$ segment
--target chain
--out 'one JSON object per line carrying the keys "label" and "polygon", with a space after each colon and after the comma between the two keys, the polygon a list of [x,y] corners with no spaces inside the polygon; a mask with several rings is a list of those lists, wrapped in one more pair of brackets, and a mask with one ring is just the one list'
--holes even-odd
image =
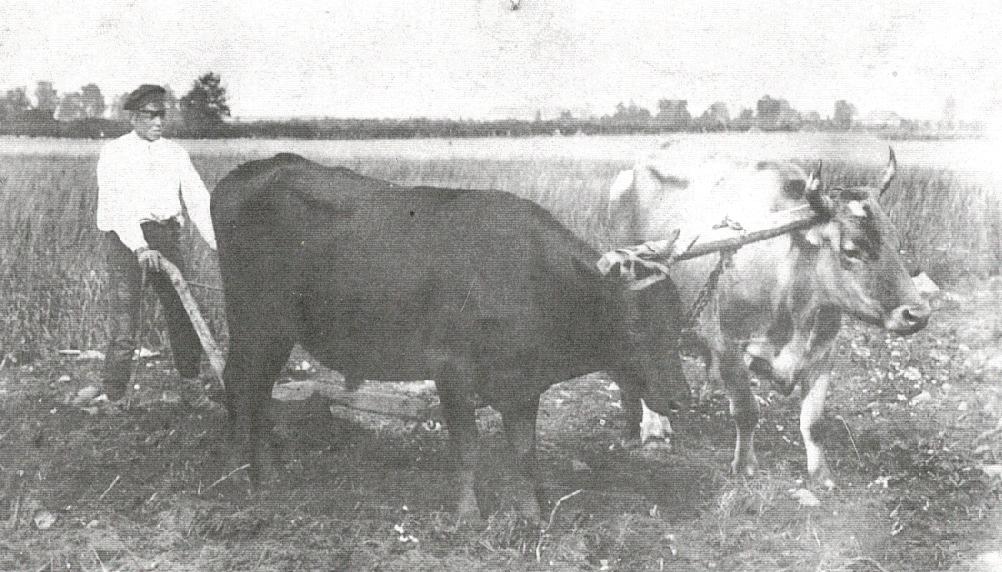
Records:
{"label": "chain", "polygon": [[[676,344],[680,352],[698,356],[703,353],[699,350],[701,345],[696,334],[697,320],[711,300],[724,269],[732,263],[732,257],[737,251],[739,247],[720,250],[717,264],[708,276],[701,290],[697,293],[696,300],[683,317]],[[727,228],[737,231],[744,231],[743,225],[729,216],[725,216],[721,221],[713,226],[714,229]]]}
{"label": "chain", "polygon": [[720,251],[717,264],[711,272],[703,286],[698,293],[695,301],[683,318],[678,341],[679,346],[689,349],[697,346],[696,326],[698,318],[709,303],[718,285],[720,277],[737,249]]}

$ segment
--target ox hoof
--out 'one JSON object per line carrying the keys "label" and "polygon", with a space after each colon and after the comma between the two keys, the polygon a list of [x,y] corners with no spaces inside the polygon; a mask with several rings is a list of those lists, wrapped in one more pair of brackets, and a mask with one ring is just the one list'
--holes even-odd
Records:
{"label": "ox hoof", "polygon": [[619,448],[627,451],[637,449],[641,447],[642,445],[641,439],[639,435],[635,435],[633,436],[624,436],[620,438],[617,444]]}
{"label": "ox hoof", "polygon": [[725,394],[716,386],[715,382],[707,381],[700,387],[696,399],[696,405],[705,405],[713,402],[716,397]]}
{"label": "ox hoof", "polygon": [[836,484],[833,475],[827,466],[823,466],[815,471],[811,474],[811,481],[816,487],[831,491],[836,487]]}
{"label": "ox hoof", "polygon": [[750,459],[743,459],[745,460],[735,459],[731,464],[731,471],[732,475],[748,477],[754,477],[757,471],[758,464],[756,459],[753,457]]}
{"label": "ox hoof", "polygon": [[485,522],[481,516],[477,501],[473,491],[464,491],[458,500],[455,515],[457,523],[468,526],[474,529],[480,530],[484,528]]}
{"label": "ox hoof", "polygon": [[461,526],[467,527],[472,530],[481,531],[485,529],[487,525],[486,521],[481,516],[477,510],[471,513],[463,513],[457,514],[456,521]]}
{"label": "ox hoof", "polygon": [[481,517],[480,512],[475,505],[472,509],[460,507],[456,512],[456,522],[461,526],[465,526],[475,530],[483,530],[486,526],[485,520]]}

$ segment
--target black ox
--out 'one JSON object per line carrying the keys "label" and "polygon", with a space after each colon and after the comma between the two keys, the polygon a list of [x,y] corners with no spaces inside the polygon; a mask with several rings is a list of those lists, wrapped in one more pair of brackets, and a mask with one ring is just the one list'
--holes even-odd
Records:
{"label": "black ox", "polygon": [[[473,485],[477,456],[476,396],[500,412],[519,478],[533,480],[535,457],[535,426],[540,393],[553,384],[595,371],[605,370],[623,390],[627,431],[635,435],[640,417],[639,396],[658,413],[690,397],[674,342],[678,320],[678,295],[668,279],[642,290],[629,290],[626,278],[601,275],[595,265],[600,255],[538,205],[504,192],[400,186],[356,174],[348,169],[327,167],[288,153],[240,165],[219,183],[212,197],[211,210],[217,236],[231,342],[225,376],[231,436],[241,461],[249,463],[256,480],[271,473],[266,410],[274,381],[297,342],[325,365],[343,372],[349,381],[434,379],[459,461],[458,513],[467,519],[479,517]],[[525,493],[518,498],[520,511],[531,520],[539,520],[536,495]]]}

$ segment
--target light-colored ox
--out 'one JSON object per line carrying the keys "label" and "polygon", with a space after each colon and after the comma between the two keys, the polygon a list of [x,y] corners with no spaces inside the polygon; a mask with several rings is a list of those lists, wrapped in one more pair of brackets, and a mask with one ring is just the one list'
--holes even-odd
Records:
{"label": "light-colored ox", "polygon": [[[609,214],[624,243],[664,239],[676,228],[683,228],[680,244],[689,244],[693,232],[712,227],[726,217],[746,225],[766,217],[769,213],[809,204],[824,221],[808,229],[745,246],[734,254],[733,263],[725,268],[715,293],[696,324],[698,337],[705,346],[709,376],[723,381],[737,433],[732,471],[751,476],[758,468],[753,441],[758,418],[757,403],[750,387],[748,369],[772,381],[786,394],[801,385],[800,429],[806,450],[808,471],[815,483],[830,488],[834,486],[833,475],[811,430],[822,414],[834,362],[834,344],[844,313],[899,334],[910,334],[924,328],[932,311],[914,287],[900,256],[898,233],[877,200],[893,180],[897,168],[893,149],[880,187],[822,188],[819,169],[806,176],[798,166],[786,162],[754,161],[709,157],[695,162],[664,147],[618,176],[610,191]],[[671,272],[685,305],[691,305],[718,260],[713,255],[676,263]]]}

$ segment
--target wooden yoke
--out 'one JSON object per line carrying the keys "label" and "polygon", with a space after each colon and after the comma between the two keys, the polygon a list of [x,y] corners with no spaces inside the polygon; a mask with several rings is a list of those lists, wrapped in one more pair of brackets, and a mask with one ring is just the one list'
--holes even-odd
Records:
{"label": "wooden yoke", "polygon": [[747,244],[773,238],[797,230],[806,229],[820,222],[817,212],[809,204],[799,207],[774,213],[766,220],[760,228],[736,228],[727,225],[701,234],[686,249],[686,245],[659,244],[675,241],[656,241],[648,245],[655,251],[672,262],[695,258],[719,251],[734,250]]}
{"label": "wooden yoke", "polygon": [[[664,265],[670,266],[674,262],[695,258],[716,252],[734,251],[747,244],[773,238],[797,230],[809,228],[822,221],[822,217],[809,205],[772,213],[759,228],[749,229],[726,219],[724,223],[698,235],[688,244],[678,244],[679,229],[675,229],[667,239],[647,242],[639,245],[619,249],[605,253],[596,264],[603,274],[607,274],[615,265],[638,262],[662,277],[666,274]],[[657,275],[640,283],[638,287],[645,287],[656,281]]]}

